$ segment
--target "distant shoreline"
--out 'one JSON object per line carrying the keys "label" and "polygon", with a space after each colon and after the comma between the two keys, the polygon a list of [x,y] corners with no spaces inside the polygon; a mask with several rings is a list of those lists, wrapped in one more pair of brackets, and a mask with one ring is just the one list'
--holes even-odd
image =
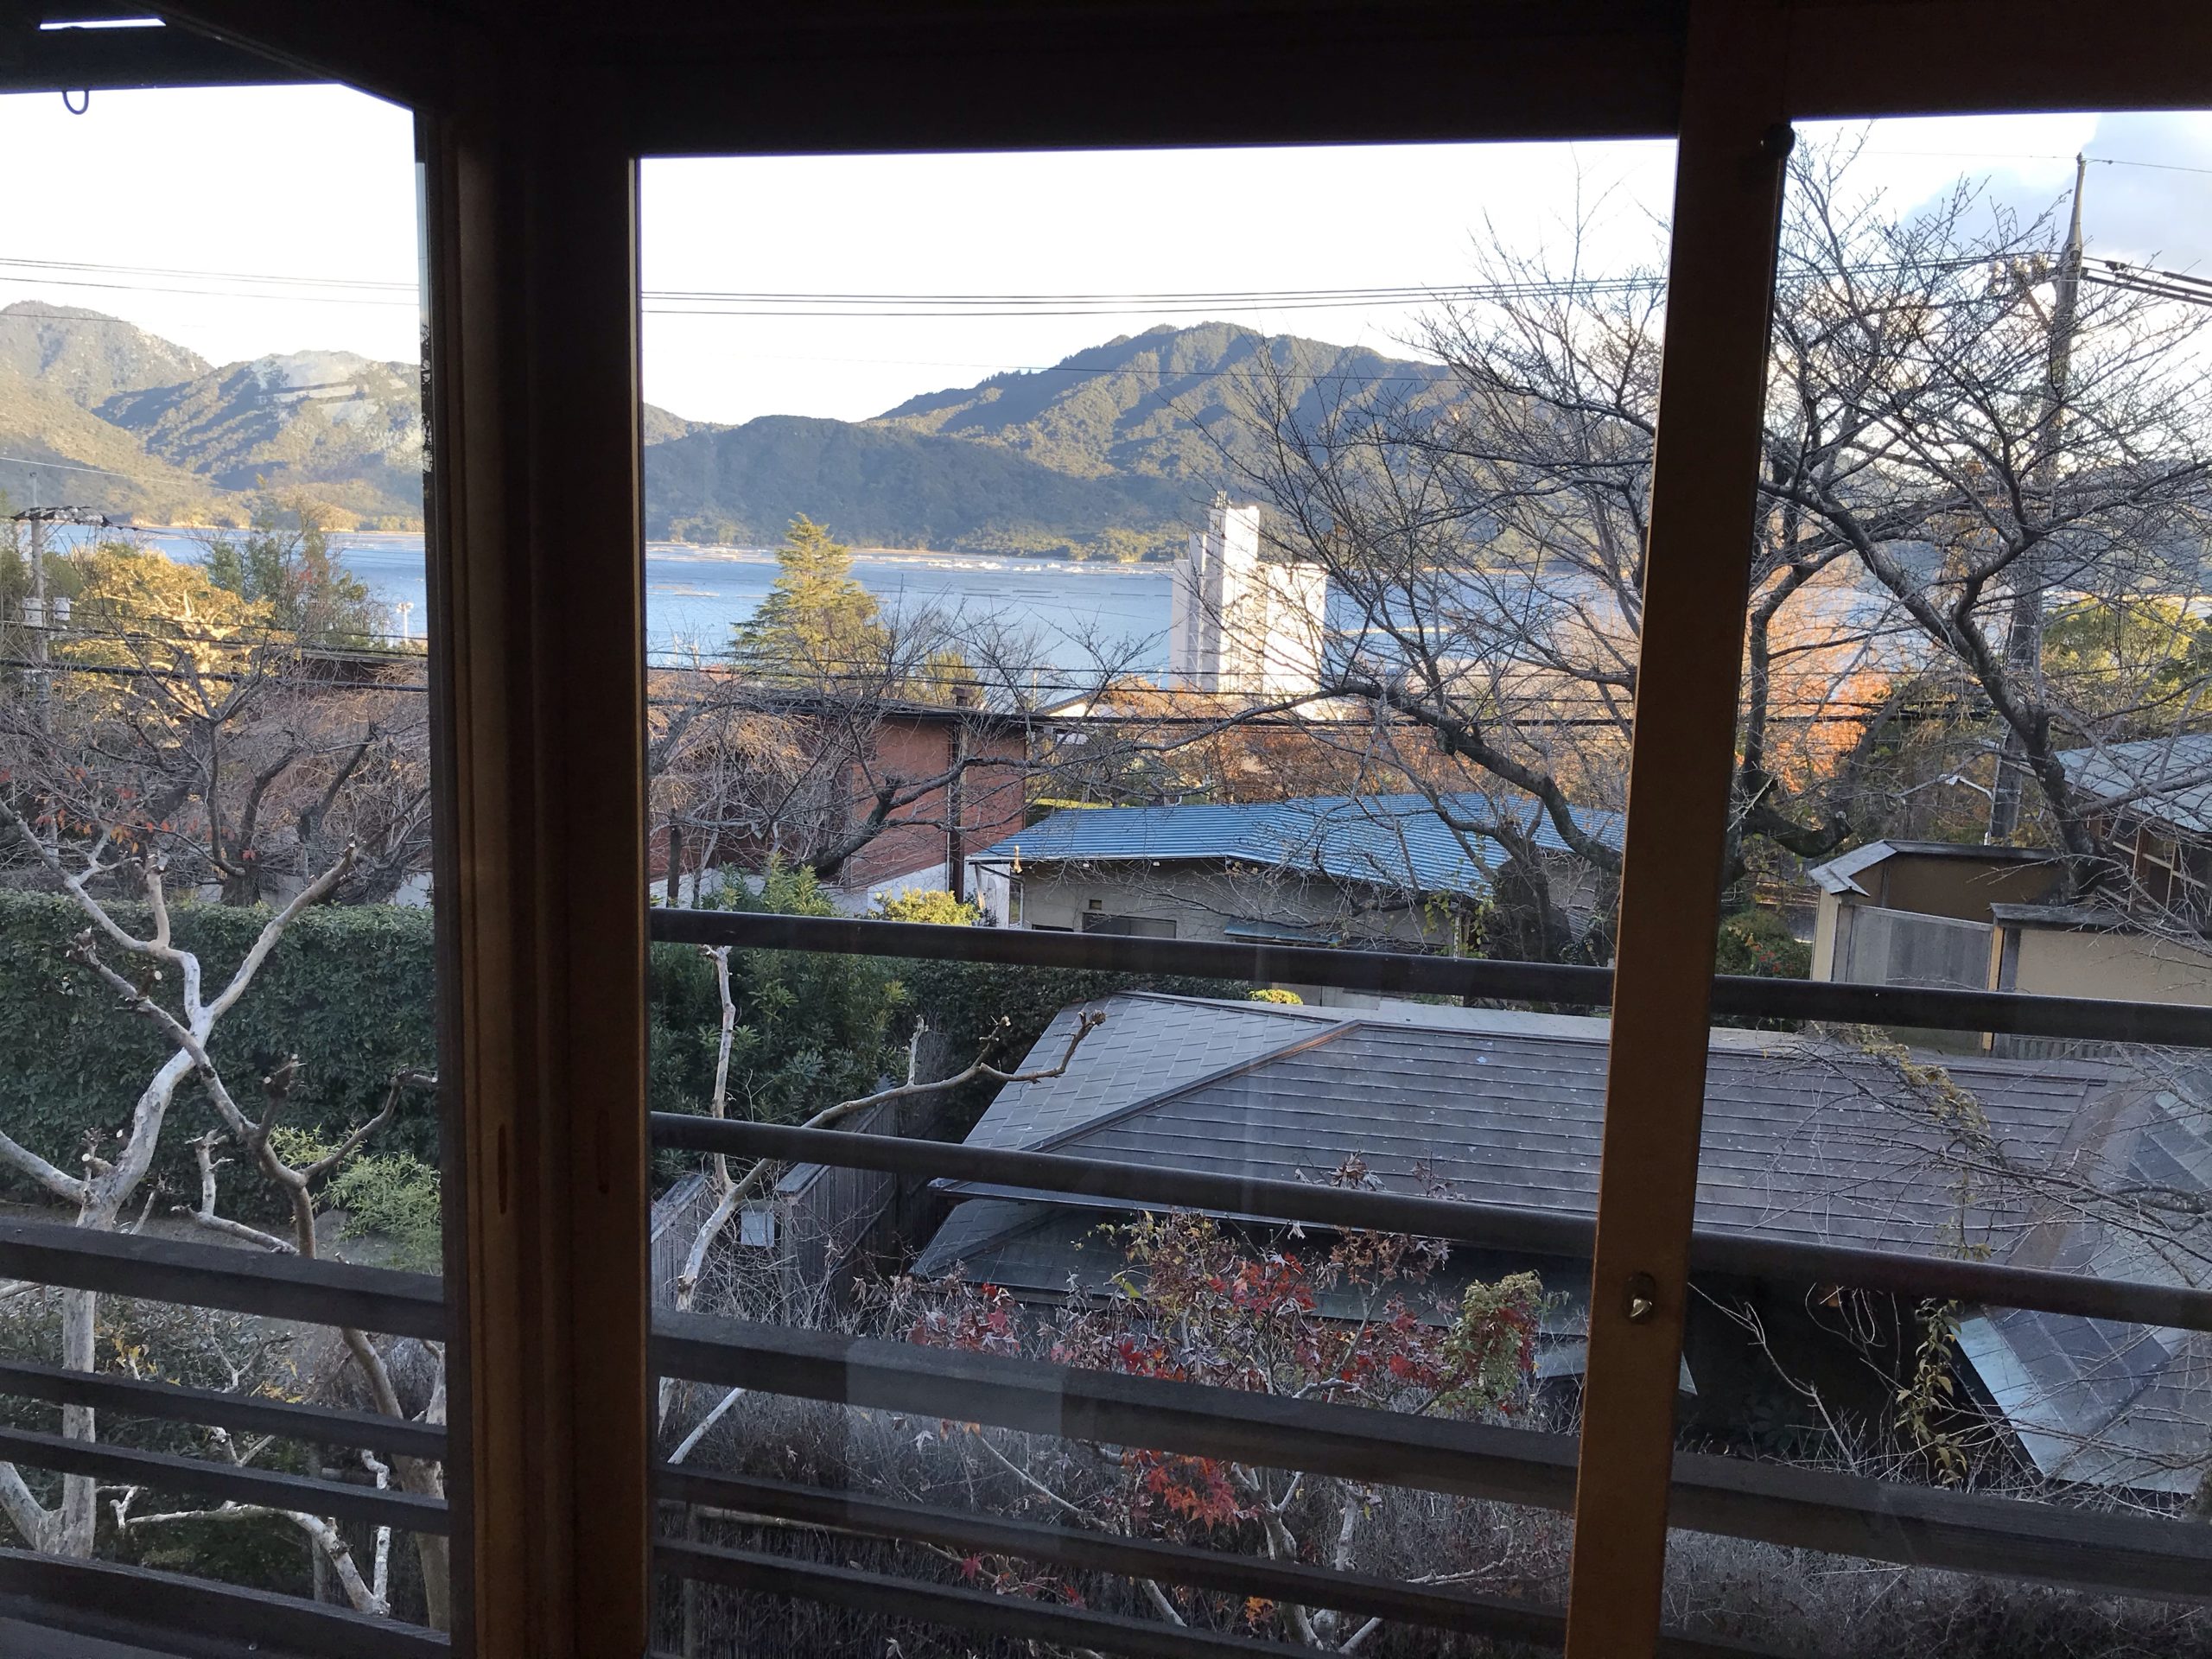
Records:
{"label": "distant shoreline", "polygon": [[[849,551],[855,559],[893,561],[989,560],[1020,565],[1070,565],[1107,570],[1138,571],[1164,567],[1171,562],[1161,558],[1132,561],[1098,557],[1075,558],[1060,552],[1027,553],[1006,550],[950,550],[853,544]],[[772,561],[777,547],[695,543],[666,538],[647,538],[647,552],[688,553],[708,556],[729,556]],[[132,524],[115,528],[154,536],[191,539],[244,534],[243,526]],[[399,530],[334,530],[328,533],[341,541],[372,538],[380,540],[424,539],[425,529]]]}

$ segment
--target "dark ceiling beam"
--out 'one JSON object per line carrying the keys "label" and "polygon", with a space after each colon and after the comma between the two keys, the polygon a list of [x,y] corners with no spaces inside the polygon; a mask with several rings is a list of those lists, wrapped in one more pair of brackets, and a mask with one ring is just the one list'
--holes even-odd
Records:
{"label": "dark ceiling beam", "polygon": [[172,22],[238,50],[271,59],[294,71],[297,79],[340,81],[413,108],[455,110],[483,103],[500,80],[498,65],[516,56],[532,36],[526,17],[512,25],[521,31],[504,53],[496,50],[493,36],[458,8],[432,0],[321,0],[308,5],[292,0],[188,0],[175,6],[162,0],[157,10]]}
{"label": "dark ceiling beam", "polygon": [[[584,73],[620,103],[624,124],[643,154],[678,154],[1663,137],[1675,130],[1682,47],[1683,0],[1593,0],[1566,6],[1529,0],[1063,0],[1043,5],[1006,0],[821,0],[806,6],[739,6],[695,0],[633,0],[627,5],[515,0],[184,0],[160,10],[185,28],[37,32],[36,17],[129,10],[119,0],[0,0],[0,90],[23,91],[338,79],[423,109],[479,105],[523,57],[552,86]],[[1800,119],[2006,111],[2200,108],[2212,104],[2212,8],[2200,0],[2107,0],[2087,27],[2078,0],[1791,0],[1784,104]]]}
{"label": "dark ceiling beam", "polygon": [[124,9],[111,6],[0,6],[0,92],[73,92],[295,82],[308,78],[295,68],[188,30],[170,28],[41,29],[39,24],[48,16],[77,19],[121,13]]}
{"label": "dark ceiling beam", "polygon": [[628,123],[643,153],[749,153],[1428,141],[1452,139],[1662,137],[1673,130],[1679,96],[1682,9],[1672,0],[1602,0],[1588,4],[1255,3],[1199,6],[1128,3],[1028,7],[836,4],[729,14],[710,25],[691,6],[646,6],[630,31],[577,36],[567,46],[619,71],[629,88]]}
{"label": "dark ceiling beam", "polygon": [[1794,0],[1786,103],[1796,119],[1847,118],[1897,115],[2190,109],[2212,107],[2212,6],[2201,0],[2111,0],[2089,7],[2076,0]]}

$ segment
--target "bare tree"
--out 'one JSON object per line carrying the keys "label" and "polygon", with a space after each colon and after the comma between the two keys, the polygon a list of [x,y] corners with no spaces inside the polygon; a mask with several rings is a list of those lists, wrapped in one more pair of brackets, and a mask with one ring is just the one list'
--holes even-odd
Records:
{"label": "bare tree", "polygon": [[[45,839],[2,798],[0,822],[14,832],[83,911],[90,925],[72,946],[72,957],[122,995],[126,1005],[157,1023],[175,1046],[141,1089],[116,1146],[89,1136],[79,1173],[71,1174],[0,1131],[0,1158],[76,1212],[76,1226],[99,1231],[118,1231],[147,1179],[178,1088],[191,1077],[243,1122],[207,1046],[219,1020],[237,1004],[296,918],[331,893],[352,865],[350,850],[268,920],[228,981],[209,995],[197,956],[172,944],[161,861],[152,857],[142,862],[144,894],[152,913],[152,931],[143,938],[124,929],[91,890],[117,867],[115,839],[105,832],[92,843],[78,869],[66,867],[58,834]],[[39,1503],[12,1465],[0,1465],[0,1507],[33,1548],[80,1557],[91,1554],[95,1519],[95,1485],[88,1477],[65,1477],[60,1504],[51,1510]],[[97,1368],[97,1293],[71,1290],[63,1295],[62,1365],[88,1372]],[[139,961],[156,983],[173,973],[179,1010],[173,1013],[110,964],[100,953],[105,947]],[[86,1441],[97,1438],[92,1408],[64,1408],[64,1435]]]}
{"label": "bare tree", "polygon": [[151,554],[105,547],[78,556],[80,593],[66,633],[52,643],[52,698],[0,697],[0,765],[18,799],[75,823],[105,824],[165,854],[171,876],[240,905],[297,892],[348,844],[355,849],[337,896],[350,902],[388,899],[429,866],[429,814],[427,710],[418,660],[407,656],[334,658],[303,645],[301,636],[271,625],[265,606],[212,586],[197,570]]}
{"label": "bare tree", "polygon": [[[2008,652],[2007,628],[2022,593],[2139,611],[2194,589],[2194,557],[2212,498],[2212,373],[2196,348],[2203,313],[2135,287],[2090,287],[2069,321],[2072,360],[2059,419],[2051,409],[2049,220],[2018,224],[1967,188],[1909,215],[1852,191],[1848,146],[1800,147],[1785,207],[1758,508],[1751,524],[1752,584],[1727,867],[1734,876],[1769,849],[1814,858],[1886,823],[1912,779],[1894,767],[1898,725],[1940,704],[1961,744],[1936,771],[1992,767],[1996,747],[2016,745],[2078,893],[2120,880],[2095,801],[2074,785],[2060,753],[2112,729],[2033,653]],[[1637,682],[1664,288],[1656,270],[1597,278],[1583,268],[1579,238],[1560,262],[1491,238],[1476,274],[1491,296],[1440,310],[1421,337],[1441,369],[1411,390],[1327,384],[1270,359],[1254,370],[1224,454],[1274,510],[1271,533],[1282,554],[1321,563],[1354,623],[1331,640],[1321,691],[1370,703],[1397,717],[1401,775],[1452,813],[1457,785],[1491,779],[1535,806],[1544,830],[1600,873],[1617,870],[1619,855],[1574,809],[1618,805]],[[1533,934],[1554,950],[1529,813],[1473,813],[1469,825],[1506,847],[1539,912]],[[2103,708],[2158,702],[2169,733],[2201,716],[2202,674],[2180,685],[2101,688]]]}
{"label": "bare tree", "polygon": [[[330,1149],[302,1162],[287,1159],[276,1138],[298,1065],[289,1060],[263,1080],[263,1109],[251,1115],[238,1101],[209,1050],[218,1023],[238,1003],[298,915],[334,893],[355,862],[350,848],[266,922],[230,978],[210,995],[198,957],[172,942],[161,857],[139,861],[152,931],[142,937],[125,930],[92,889],[121,861],[111,833],[99,836],[74,869],[65,863],[59,833],[45,837],[3,798],[0,817],[84,912],[89,925],[73,943],[69,955],[115,995],[122,1008],[153,1027],[172,1050],[142,1089],[116,1147],[88,1135],[81,1173],[71,1174],[0,1131],[0,1158],[75,1211],[77,1227],[107,1231],[143,1225],[160,1191],[146,1183],[180,1087],[194,1080],[214,1110],[219,1125],[192,1141],[200,1175],[200,1205],[176,1208],[207,1230],[267,1249],[313,1257],[317,1252],[314,1193],[317,1185],[390,1122],[404,1092],[430,1080],[412,1072],[394,1077],[381,1109]],[[0,1507],[32,1548],[86,1557],[93,1548],[98,1488],[91,1477],[64,1476],[59,1504],[50,1510],[38,1501],[13,1465],[0,1465]],[[225,1217],[217,1210],[218,1148],[235,1145],[284,1198],[290,1225],[286,1237]],[[61,1363],[70,1370],[98,1369],[98,1294],[73,1289],[62,1294]],[[385,1611],[382,1570],[362,1580],[333,1524],[315,1517],[294,1516],[364,1610]],[[340,1332],[378,1411],[406,1417],[388,1357],[365,1332],[346,1327]],[[424,1535],[418,1542],[431,1621],[442,1626],[448,1611],[446,1541]],[[442,1471],[435,1462],[398,1458],[383,1473],[419,1495],[442,1496]],[[64,1435],[86,1441],[98,1437],[92,1409],[65,1407]],[[443,1417],[442,1360],[423,1414],[431,1421]],[[118,1524],[147,1526],[184,1518],[132,1516],[129,1493],[118,1510]],[[142,964],[143,983],[107,960],[106,949]],[[260,1452],[224,1442],[224,1451],[243,1463]],[[143,1188],[145,1202],[134,1224],[127,1214]],[[226,1505],[219,1518],[242,1518],[238,1509]]]}

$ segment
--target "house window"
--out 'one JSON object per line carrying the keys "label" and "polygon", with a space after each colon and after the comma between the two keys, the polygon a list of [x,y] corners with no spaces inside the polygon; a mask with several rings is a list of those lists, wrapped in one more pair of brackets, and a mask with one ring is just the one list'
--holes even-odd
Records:
{"label": "house window", "polygon": [[1169,939],[1177,938],[1177,924],[1173,919],[1130,916],[1118,916],[1087,912],[1082,918],[1082,931],[1087,934]]}

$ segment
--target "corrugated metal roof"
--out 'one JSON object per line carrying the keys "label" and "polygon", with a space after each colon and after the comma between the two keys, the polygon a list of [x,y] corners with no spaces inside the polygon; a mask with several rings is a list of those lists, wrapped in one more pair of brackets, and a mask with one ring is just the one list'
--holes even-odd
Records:
{"label": "corrugated metal roof", "polygon": [[[2212,1446],[2212,1336],[2042,1313],[1993,1309],[1961,1324],[1961,1344],[2039,1471],[2055,1479],[2189,1495],[2198,1490]],[[2072,1151],[2088,1187],[2113,1191],[2151,1207],[2188,1208],[2191,1196],[2212,1191],[2212,1067],[2184,1065],[2162,1088],[2143,1087],[2082,1120]],[[2212,1219],[2149,1226],[2108,1225],[2094,1215],[2051,1204],[2013,1259],[2105,1278],[2202,1285],[2212,1248]]]}
{"label": "corrugated metal roof", "polygon": [[[1303,798],[1272,803],[1096,809],[1057,812],[977,855],[980,858],[1035,863],[1224,860],[1410,891],[1479,896],[1490,891],[1490,872],[1504,861],[1504,849],[1490,837],[1455,830],[1425,795]],[[1533,819],[1538,845],[1561,853],[1567,849],[1553,822],[1528,798],[1503,802],[1484,794],[1444,797],[1446,810],[1459,823],[1497,821],[1509,813],[1523,824]],[[1577,808],[1573,820],[1588,834],[1611,846],[1619,846],[1622,820],[1618,813]]]}
{"label": "corrugated metal roof", "polygon": [[2059,756],[2073,787],[2100,801],[2141,795],[2131,806],[2138,814],[2192,833],[2212,834],[2212,734],[2170,737],[2063,752]]}

